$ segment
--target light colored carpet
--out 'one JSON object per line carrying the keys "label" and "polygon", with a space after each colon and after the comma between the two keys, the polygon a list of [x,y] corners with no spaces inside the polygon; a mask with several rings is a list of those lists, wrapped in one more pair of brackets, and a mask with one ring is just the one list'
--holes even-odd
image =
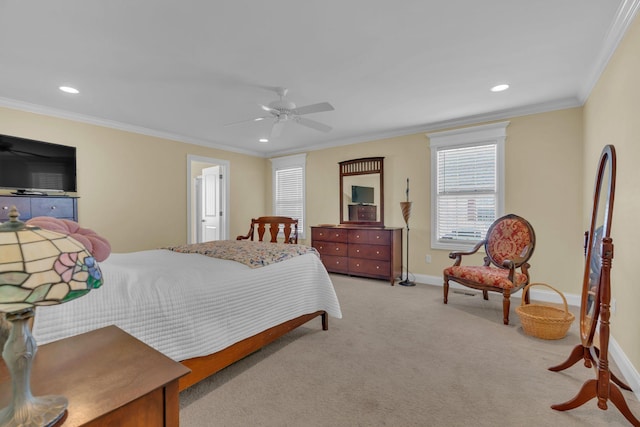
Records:
{"label": "light colored carpet", "polygon": [[[545,341],[524,335],[514,307],[521,301],[512,300],[511,325],[503,326],[501,296],[492,293],[488,302],[481,297],[450,293],[448,306],[442,303],[442,288],[420,284],[414,287],[389,286],[388,282],[332,275],[343,313],[343,319],[330,319],[328,331],[321,331],[320,319],[316,319],[250,356],[181,393],[181,425],[185,427],[214,426],[395,426],[626,426],[630,425],[610,401],[608,410],[600,410],[594,399],[571,411],[557,412],[549,406],[567,401],[576,395],[586,380],[595,378],[594,371],[579,363],[558,374],[546,368],[562,363],[579,342],[576,320],[567,336],[563,340]],[[635,415],[640,417],[640,404],[631,392],[622,392]]]}

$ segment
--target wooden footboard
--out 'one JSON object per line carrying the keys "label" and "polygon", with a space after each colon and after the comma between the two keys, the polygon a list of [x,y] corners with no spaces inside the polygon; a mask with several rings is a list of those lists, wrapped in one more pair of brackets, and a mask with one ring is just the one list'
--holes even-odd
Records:
{"label": "wooden footboard", "polygon": [[323,330],[328,330],[328,314],[324,311],[317,311],[317,312],[306,314],[273,327],[241,341],[213,354],[209,355],[185,360],[181,362],[185,367],[191,369],[191,373],[184,376],[179,379],[179,390],[181,391],[202,380],[256,351],[296,328],[306,323],[310,320],[318,316],[322,316],[322,326]]}

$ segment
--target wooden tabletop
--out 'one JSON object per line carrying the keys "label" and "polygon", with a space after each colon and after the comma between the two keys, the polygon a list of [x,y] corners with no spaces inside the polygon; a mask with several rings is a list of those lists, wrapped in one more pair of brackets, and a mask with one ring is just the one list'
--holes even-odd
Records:
{"label": "wooden tabletop", "polygon": [[[189,373],[189,369],[169,358],[115,326],[110,326],[40,346],[39,345],[32,369],[31,388],[34,396],[52,395],[63,395],[69,400],[68,411],[64,426],[79,426],[117,409]],[[9,405],[12,393],[10,376],[4,363],[0,362],[0,407],[5,407]]]}

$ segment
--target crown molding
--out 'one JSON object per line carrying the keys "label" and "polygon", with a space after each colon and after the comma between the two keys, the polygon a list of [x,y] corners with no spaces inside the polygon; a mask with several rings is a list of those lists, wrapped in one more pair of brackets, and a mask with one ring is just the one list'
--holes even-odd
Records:
{"label": "crown molding", "polygon": [[0,107],[5,107],[26,112],[54,117],[89,124],[143,135],[212,148],[243,154],[261,157],[265,156],[261,153],[248,150],[239,149],[228,145],[172,133],[168,132],[160,131],[148,128],[95,117],[29,103],[6,98],[0,97]]}
{"label": "crown molding", "polygon": [[[392,138],[410,135],[455,128],[463,126],[472,125],[522,116],[578,107],[584,105],[578,98],[570,97],[543,103],[503,110],[482,114],[467,116],[450,120],[427,123],[416,126],[400,128],[388,131],[363,134],[350,138],[335,140],[320,144],[305,147],[304,151],[314,151],[348,145]],[[274,151],[267,154],[271,157],[296,153],[302,151],[299,147],[298,149]]]}
{"label": "crown molding", "polygon": [[618,46],[638,12],[640,8],[640,0],[624,0],[619,8],[608,32],[600,52],[593,68],[578,94],[581,104],[585,103]]}

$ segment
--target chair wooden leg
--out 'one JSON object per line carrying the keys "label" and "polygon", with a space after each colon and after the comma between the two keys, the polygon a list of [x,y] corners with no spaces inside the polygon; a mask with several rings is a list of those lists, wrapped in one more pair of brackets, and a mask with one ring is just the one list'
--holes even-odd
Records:
{"label": "chair wooden leg", "polygon": [[481,291],[483,292],[483,298],[484,300],[488,300],[489,299],[488,296],[488,291],[486,290]]}
{"label": "chair wooden leg", "polygon": [[448,302],[448,296],[449,284],[449,280],[447,275],[445,275],[444,278],[443,288],[444,296],[444,304],[447,304]]}
{"label": "chair wooden leg", "polygon": [[506,292],[502,295],[504,295],[503,302],[503,323],[506,325],[510,324],[509,323],[510,300],[510,293]]}

